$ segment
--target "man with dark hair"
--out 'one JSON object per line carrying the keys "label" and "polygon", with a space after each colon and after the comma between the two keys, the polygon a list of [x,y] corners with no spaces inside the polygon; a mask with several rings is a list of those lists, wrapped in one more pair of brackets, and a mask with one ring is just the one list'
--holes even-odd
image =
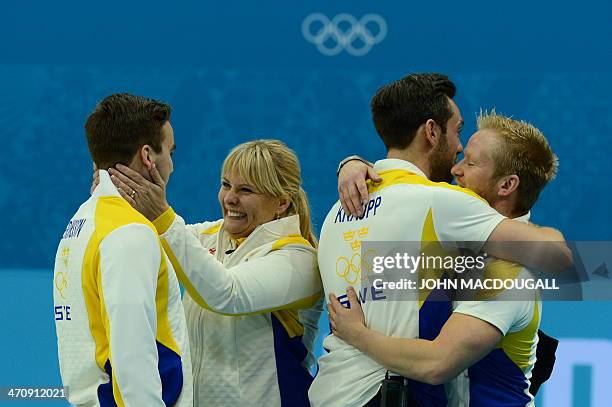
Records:
{"label": "man with dark hair", "polygon": [[[360,185],[364,178],[355,179],[352,188],[339,187],[345,208],[338,202],[331,209],[322,226],[318,257],[321,275],[326,295],[339,294],[338,301],[347,306],[346,288],[354,285],[359,292],[367,327],[393,337],[434,339],[452,311],[450,299],[440,300],[438,289],[421,293],[404,301],[390,300],[384,290],[378,288],[365,278],[369,259],[362,259],[361,246],[362,241],[414,242],[411,257],[416,258],[434,242],[442,250],[464,249],[476,253],[484,250],[490,255],[547,271],[559,271],[571,266],[571,254],[560,232],[550,228],[542,228],[505,218],[472,191],[445,183],[450,177],[450,170],[463,147],[458,137],[464,123],[459,110],[452,98],[455,86],[442,74],[413,74],[380,88],[372,100],[373,120],[381,138],[387,147],[387,158],[376,162],[373,169],[381,175],[379,184]],[[385,380],[387,369],[380,363],[331,334],[325,339],[324,346],[330,352],[319,359],[319,372],[308,393],[313,406],[336,407],[379,405],[392,385]],[[398,384],[409,388],[415,405],[433,407],[446,405],[447,401],[443,386],[426,384],[398,377]],[[551,243],[528,245],[519,251],[493,243],[510,240]],[[442,278],[445,270],[432,270],[435,278]],[[361,196],[367,199],[362,206]]]}
{"label": "man with dark hair", "polygon": [[[456,90],[455,86],[445,75],[433,74],[410,75],[380,88],[372,99],[371,106],[373,122],[380,137],[388,150],[405,150],[412,142],[421,124],[430,119],[440,128],[440,140],[431,152],[430,163],[431,172],[430,179],[451,182],[450,170],[456,156],[463,150],[458,136],[463,126],[463,119],[458,115],[458,121],[449,122],[458,109],[453,100]],[[451,127],[447,129],[447,122]]]}
{"label": "man with dark hair", "polygon": [[169,105],[155,100],[126,94],[113,94],[102,100],[88,118],[85,127],[90,154],[99,173],[99,183],[88,200],[83,203],[70,221],[59,244],[55,262],[54,287],[55,316],[60,367],[63,384],[68,388],[68,402],[78,406],[192,406],[192,386],[191,365],[185,319],[177,277],[162,247],[154,226],[122,197],[135,196],[136,190],[120,191],[113,185],[108,170],[117,164],[123,164],[150,179],[150,171],[155,168],[166,182],[173,169],[171,154],[175,148],[173,131],[169,121],[171,110]]}
{"label": "man with dark hair", "polygon": [[[353,290],[349,289],[348,296],[352,306],[345,310],[333,295],[329,297],[330,320],[334,334],[364,352],[387,368],[408,378],[432,384],[448,383],[449,406],[488,406],[493,405],[532,406],[535,392],[530,386],[536,356],[541,316],[541,304],[537,293],[511,291],[477,292],[476,301],[455,301],[452,308],[453,313],[433,340],[405,338],[392,338],[365,327],[359,304]],[[451,169],[459,186],[470,188],[484,198],[501,214],[519,221],[528,222],[530,217],[529,211],[543,187],[556,176],[558,161],[542,133],[532,125],[490,112],[481,114],[478,119],[478,131],[470,139],[465,150],[465,157]],[[529,271],[515,264],[489,259],[484,272],[485,276],[503,276],[507,279],[528,279],[533,277]]]}
{"label": "man with dark hair", "polygon": [[156,157],[155,162],[162,178],[167,181],[173,169],[171,155],[175,147],[173,131],[169,121],[171,113],[171,108],[168,104],[154,100],[128,94],[112,94],[101,101],[87,119],[85,127],[90,154],[95,164],[98,169],[108,169],[114,167],[117,163],[139,167],[140,171],[149,177],[148,170],[143,172],[143,168],[153,163],[149,158]]}

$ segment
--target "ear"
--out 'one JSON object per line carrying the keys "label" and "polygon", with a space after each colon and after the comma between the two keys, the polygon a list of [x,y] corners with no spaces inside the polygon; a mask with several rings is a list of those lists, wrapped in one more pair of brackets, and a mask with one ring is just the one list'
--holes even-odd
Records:
{"label": "ear", "polygon": [[424,131],[425,129],[425,135],[427,140],[432,147],[436,146],[436,145],[439,140],[439,136],[440,128],[437,124],[433,119],[428,119],[425,124]]}
{"label": "ear", "polygon": [[150,146],[145,144],[140,148],[139,153],[138,155],[143,166],[149,170],[151,170],[153,162],[153,150]]}
{"label": "ear", "polygon": [[499,185],[498,190],[498,195],[507,197],[511,195],[517,190],[520,183],[520,178],[516,175],[509,175],[502,178],[497,185]]}
{"label": "ear", "polygon": [[290,200],[287,198],[285,197],[281,197],[283,198],[279,198],[279,204],[277,210],[277,214],[281,215],[285,213],[288,208],[290,204]]}

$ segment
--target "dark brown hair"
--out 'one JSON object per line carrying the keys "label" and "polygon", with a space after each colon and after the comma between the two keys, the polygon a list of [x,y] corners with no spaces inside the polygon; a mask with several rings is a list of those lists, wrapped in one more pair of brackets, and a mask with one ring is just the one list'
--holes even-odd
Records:
{"label": "dark brown hair", "polygon": [[393,148],[398,149],[406,148],[413,140],[419,127],[429,119],[433,119],[441,128],[444,134],[446,130],[446,124],[453,114],[448,98],[452,99],[457,89],[451,80],[445,75],[434,73],[423,73],[421,74],[411,74],[401,79],[382,86],[371,100],[371,109],[373,121],[378,133],[388,150]]}
{"label": "dark brown hair", "polygon": [[152,99],[123,93],[110,95],[101,101],[87,119],[85,128],[90,154],[98,169],[107,169],[118,163],[128,165],[141,146],[150,145],[156,153],[161,152],[162,135],[161,130],[164,124],[170,119],[171,108],[168,104]]}

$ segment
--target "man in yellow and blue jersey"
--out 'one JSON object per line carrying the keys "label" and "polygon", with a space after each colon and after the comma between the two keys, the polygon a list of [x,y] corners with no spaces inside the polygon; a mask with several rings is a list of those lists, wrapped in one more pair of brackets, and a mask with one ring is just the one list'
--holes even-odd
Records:
{"label": "man in yellow and blue jersey", "polygon": [[[387,157],[374,163],[374,170],[380,174],[381,182],[369,185],[366,191],[367,200],[356,217],[346,211],[339,202],[332,207],[322,226],[318,258],[323,285],[327,296],[334,292],[341,303],[347,304],[346,287],[353,286],[359,291],[367,327],[390,336],[433,340],[452,312],[451,298],[440,302],[438,289],[409,301],[396,301],[388,299],[384,291],[361,279],[362,267],[366,261],[361,258],[361,242],[389,241],[394,242],[437,242],[445,249],[467,249],[476,253],[483,250],[494,257],[549,271],[558,271],[571,265],[571,255],[561,233],[551,228],[541,228],[508,218],[496,211],[481,197],[473,191],[443,182],[452,179],[451,170],[459,153],[463,151],[459,136],[464,121],[454,100],[456,87],[446,76],[438,74],[412,74],[379,88],[371,103],[372,117],[378,134],[387,148]],[[319,359],[319,371],[309,391],[312,406],[336,407],[375,405],[387,372],[384,365],[332,334],[325,339],[324,347],[330,352]],[[446,406],[448,402],[444,386],[412,380],[409,384],[418,406]],[[495,243],[509,241],[551,242],[545,245],[532,245],[520,251]],[[414,257],[418,256],[422,248],[415,247]]]}
{"label": "man in yellow and blue jersey", "polygon": [[[63,384],[68,388],[68,401],[77,406],[192,406],[192,378],[186,325],[177,277],[161,245],[155,227],[126,201],[112,182],[107,169],[121,162],[148,178],[150,170],[155,166],[166,182],[173,170],[172,153],[175,147],[173,129],[169,122],[171,110],[169,105],[155,100],[127,94],[114,94],[103,99],[88,117],[85,127],[90,154],[99,173],[99,184],[70,220],[57,249],[54,276],[54,305],[60,367]],[[135,190],[123,192],[134,197]]]}
{"label": "man in yellow and blue jersey", "polygon": [[[533,396],[530,392],[530,380],[536,357],[536,351],[541,314],[541,304],[536,292],[482,291],[476,294],[477,301],[454,301],[452,315],[432,340],[392,338],[364,327],[359,304],[353,290],[349,290],[351,309],[346,311],[334,297],[330,297],[330,316],[335,334],[389,369],[405,377],[434,385],[447,382],[448,406],[458,407],[513,406],[533,406]],[[500,214],[525,223],[529,221],[531,208],[546,184],[557,174],[557,159],[541,132],[530,124],[505,117],[492,112],[478,117],[478,130],[468,142],[463,159],[451,169],[459,186],[469,188],[487,200]],[[515,264],[489,258],[482,274],[507,279],[520,279],[533,278],[529,270]]]}

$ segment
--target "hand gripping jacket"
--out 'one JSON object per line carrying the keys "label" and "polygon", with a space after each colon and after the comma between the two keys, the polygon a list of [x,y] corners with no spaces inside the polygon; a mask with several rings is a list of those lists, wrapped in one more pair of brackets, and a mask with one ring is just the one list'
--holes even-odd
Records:
{"label": "hand gripping jacket", "polygon": [[194,402],[196,406],[231,406],[246,405],[269,406],[308,406],[307,391],[312,379],[307,367],[314,361],[312,351],[322,306],[322,291],[315,250],[300,234],[298,216],[290,216],[258,226],[247,238],[240,241],[233,240],[223,231],[222,220],[186,226],[183,220],[170,209],[154,222],[162,238],[162,242],[186,290],[184,302],[191,345],[194,374]]}

